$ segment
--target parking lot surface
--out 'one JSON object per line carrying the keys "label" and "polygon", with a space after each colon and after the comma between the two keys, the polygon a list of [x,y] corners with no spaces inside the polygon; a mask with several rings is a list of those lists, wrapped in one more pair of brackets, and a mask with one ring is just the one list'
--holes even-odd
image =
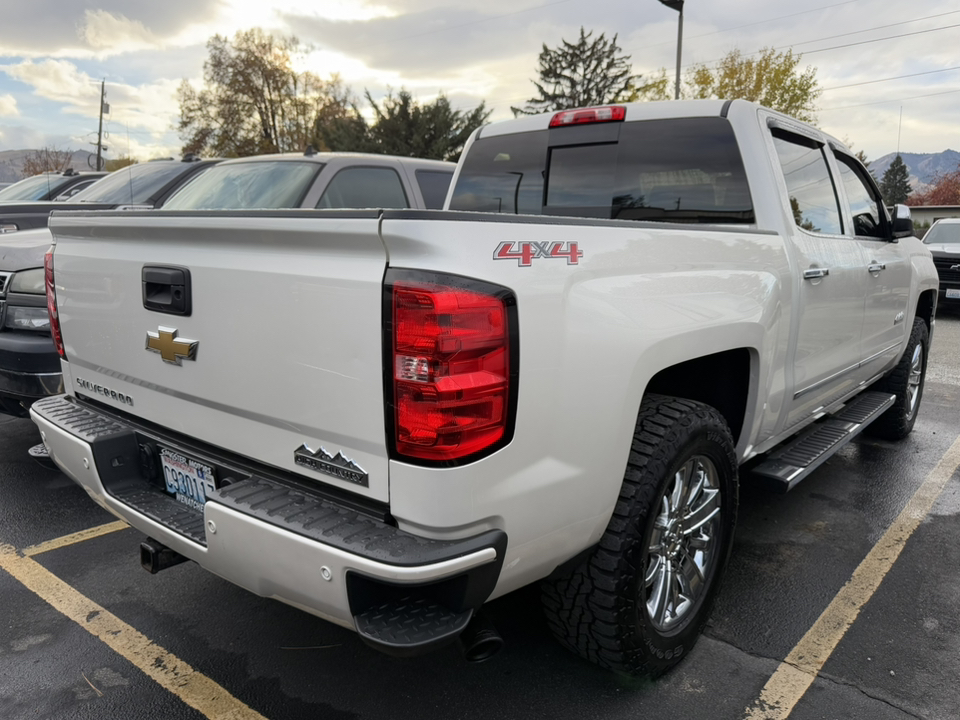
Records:
{"label": "parking lot surface", "polygon": [[0,632],[0,718],[118,718],[299,720],[309,718],[737,718],[758,717],[956,720],[960,713],[960,560],[960,311],[940,308],[920,415],[912,436],[897,444],[860,437],[787,495],[773,495],[748,485],[741,490],[740,522],[730,566],[706,633],[688,659],[657,681],[625,679],[589,665],[560,648],[549,635],[540,614],[537,588],[528,588],[490,603],[488,610],[507,646],[486,664],[466,665],[455,646],[412,661],[386,657],[364,646],[354,634],[279,603],[254,596],[187,562],[151,577],[138,566],[139,532],[120,525],[59,471],[27,455],[40,438],[32,422],[0,416],[0,589],[4,612]]}

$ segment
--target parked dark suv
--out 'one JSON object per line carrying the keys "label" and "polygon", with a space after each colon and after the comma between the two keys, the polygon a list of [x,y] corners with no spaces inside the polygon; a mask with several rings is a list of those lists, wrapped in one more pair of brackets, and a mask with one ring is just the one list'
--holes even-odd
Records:
{"label": "parked dark suv", "polygon": [[[188,180],[219,160],[200,160],[193,156],[186,156],[183,161],[163,160],[132,165],[114,172],[63,202],[14,202],[0,204],[0,232],[7,233],[46,226],[51,212],[57,209],[114,209],[125,206],[149,208],[158,207]],[[72,207],[77,203],[82,207]]]}

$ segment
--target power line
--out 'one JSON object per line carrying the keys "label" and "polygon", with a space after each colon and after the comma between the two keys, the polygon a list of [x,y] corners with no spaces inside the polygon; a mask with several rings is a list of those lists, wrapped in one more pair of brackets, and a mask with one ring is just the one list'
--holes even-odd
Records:
{"label": "power line", "polygon": [[[808,10],[770,18],[764,20],[723,29],[688,37],[687,39],[690,40],[701,38],[745,28],[768,23],[783,19],[786,19],[827,9],[857,2],[859,0],[845,0],[841,2],[815,8]],[[665,41],[667,42],[646,45],[645,48],[657,47],[667,45],[672,45],[674,41]]]}
{"label": "power line", "polygon": [[912,36],[934,32],[960,27],[960,23],[936,28],[935,28],[879,38],[841,45],[807,51],[802,54],[807,55],[832,50],[869,44],[899,38]]}
{"label": "power line", "polygon": [[792,46],[810,44],[816,42],[844,37],[879,30],[941,17],[954,14],[960,13],[960,9],[955,11],[950,11],[899,22],[887,24],[861,30],[848,32],[816,39],[793,44]]}
{"label": "power line", "polygon": [[[912,23],[958,13],[959,11],[950,11],[943,13],[874,27],[861,30],[848,32],[780,46],[772,47],[774,51],[793,48],[799,46],[873,31]],[[830,50],[849,47],[903,37],[960,27],[960,24],[946,26],[870,40],[805,51],[798,54],[804,55],[813,54]],[[688,69],[697,65],[709,65],[721,62],[724,58],[720,58],[698,63],[686,64],[683,69]],[[744,54],[744,57],[761,54],[762,50]]]}
{"label": "power line", "polygon": [[954,66],[954,67],[896,76],[861,82],[848,84],[849,85],[835,86],[821,89],[823,92],[883,82],[893,80],[909,78],[951,71],[960,70],[960,66]]}
{"label": "power line", "polygon": [[902,102],[908,100],[945,95],[952,94],[960,92],[960,89],[954,89],[954,90],[911,96],[903,98],[886,100],[829,108],[822,108],[817,110],[817,113],[844,109],[848,109],[875,105]]}

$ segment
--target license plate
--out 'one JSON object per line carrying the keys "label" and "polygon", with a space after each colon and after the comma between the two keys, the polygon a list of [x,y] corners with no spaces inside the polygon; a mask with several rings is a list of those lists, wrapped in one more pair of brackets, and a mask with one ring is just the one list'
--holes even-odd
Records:
{"label": "license plate", "polygon": [[160,458],[167,492],[174,496],[178,501],[201,512],[206,501],[207,493],[215,488],[215,475],[211,467],[169,449],[160,448]]}
{"label": "license plate", "polygon": [[960,299],[960,289],[946,289],[946,298],[953,299]]}

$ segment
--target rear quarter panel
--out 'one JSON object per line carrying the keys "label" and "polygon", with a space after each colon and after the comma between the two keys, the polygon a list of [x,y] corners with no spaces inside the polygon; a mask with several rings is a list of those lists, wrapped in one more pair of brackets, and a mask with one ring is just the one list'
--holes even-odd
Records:
{"label": "rear quarter panel", "polygon": [[[786,343],[781,294],[789,289],[787,262],[779,235],[745,230],[711,230],[700,227],[528,218],[448,213],[386,213],[381,228],[391,267],[426,269],[472,277],[508,287],[517,295],[520,345],[520,374],[516,429],[513,442],[488,458],[457,468],[422,468],[391,460],[391,510],[402,526],[419,533],[470,531],[494,526],[506,529],[510,543],[497,595],[550,573],[557,564],[599,540],[616,502],[627,460],[640,402],[649,379],[663,368],[685,360],[735,348],[749,348],[754,359],[751,394],[780,403],[783,376],[770,370],[784,365]],[[540,258],[523,268],[514,260],[493,259],[498,244],[508,241],[577,243],[584,256],[574,265],[561,258]],[[743,445],[748,443],[760,418],[749,412]]]}

